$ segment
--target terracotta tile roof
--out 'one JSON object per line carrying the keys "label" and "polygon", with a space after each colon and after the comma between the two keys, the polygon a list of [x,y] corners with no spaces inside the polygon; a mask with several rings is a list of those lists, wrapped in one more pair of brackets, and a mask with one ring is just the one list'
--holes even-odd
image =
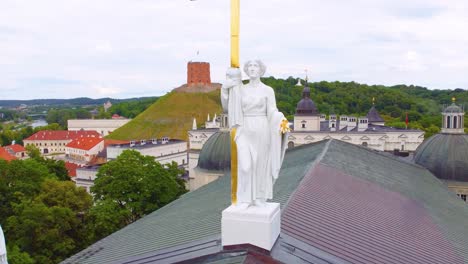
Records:
{"label": "terracotta tile roof", "polygon": [[13,144],[15,145],[10,145],[3,147],[10,150],[14,152],[15,153],[21,152],[25,152],[27,150],[24,147],[18,144]]}
{"label": "terracotta tile roof", "polygon": [[77,174],[76,173],[77,168],[81,167],[80,166],[74,163],[66,162],[65,161],[65,166],[68,172],[68,175],[71,177],[76,177]]}
{"label": "terracotta tile roof", "polygon": [[71,140],[75,139],[79,137],[94,137],[98,138],[100,136],[99,133],[93,130],[81,130],[77,131],[57,130],[43,130],[45,131],[40,131],[34,134],[26,139],[24,140]]}
{"label": "terracotta tile roof", "polygon": [[109,146],[110,145],[115,145],[126,144],[130,143],[130,141],[122,140],[109,139],[105,139],[104,141],[105,147]]}
{"label": "terracotta tile roof", "polygon": [[103,138],[91,137],[81,137],[76,139],[75,139],[66,145],[66,147],[84,150],[89,150],[96,146],[98,144],[105,140]]}
{"label": "terracotta tile roof", "polygon": [[16,158],[16,157],[10,154],[7,150],[2,147],[0,147],[0,159],[2,159],[8,161],[15,160]]}

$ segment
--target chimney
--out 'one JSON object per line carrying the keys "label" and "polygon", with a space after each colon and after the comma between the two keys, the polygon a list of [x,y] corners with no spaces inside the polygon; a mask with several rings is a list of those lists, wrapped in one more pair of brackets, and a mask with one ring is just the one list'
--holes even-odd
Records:
{"label": "chimney", "polygon": [[336,131],[337,119],[336,115],[332,114],[331,113],[329,120],[329,127],[330,131]]}
{"label": "chimney", "polygon": [[348,120],[347,131],[351,131],[352,130],[357,126],[357,122],[356,117],[352,116],[348,117]]}
{"label": "chimney", "polygon": [[348,117],[344,115],[342,115],[341,117],[340,115],[339,130],[345,129],[348,125]]}
{"label": "chimney", "polygon": [[360,117],[358,120],[358,130],[359,132],[363,132],[363,131],[367,130],[368,126],[368,118],[366,117]]}

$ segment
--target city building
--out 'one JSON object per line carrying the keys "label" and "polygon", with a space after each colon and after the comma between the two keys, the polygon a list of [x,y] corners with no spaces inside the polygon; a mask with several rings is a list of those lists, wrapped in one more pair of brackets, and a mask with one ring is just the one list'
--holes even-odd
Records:
{"label": "city building", "polygon": [[464,108],[455,104],[455,98],[454,101],[451,105],[445,108],[442,113],[442,126],[441,133],[434,135],[421,144],[415,153],[414,158],[414,162],[426,168],[447,185],[449,189],[456,193],[462,200],[467,201],[468,191],[468,136],[464,131]]}
{"label": "city building", "polygon": [[65,146],[65,154],[67,159],[75,162],[76,163],[88,163],[92,160],[103,150],[105,146],[103,138],[99,137],[80,137],[73,140]]}
{"label": "city building", "polygon": [[107,102],[103,104],[104,111],[107,112],[108,111],[111,106],[112,108],[112,103],[108,100]]}
{"label": "city building", "polygon": [[[298,103],[294,117],[292,130],[288,137],[288,149],[303,145],[330,139],[334,139],[357,145],[361,145],[375,150],[392,152],[396,150],[405,154],[415,151],[424,139],[424,130],[402,129],[385,126],[385,122],[373,104],[366,116],[359,117],[343,115],[330,114],[328,120],[324,114],[320,114],[315,104],[310,98],[310,87],[305,87],[303,91],[303,97]],[[224,163],[224,158],[231,158],[227,154],[230,150],[230,143],[229,132],[227,128],[227,114],[222,114],[217,117],[216,113],[211,121],[209,115],[203,128],[198,130],[195,119],[193,129],[188,131],[189,143],[189,181],[190,190],[194,190],[222,176],[229,168],[229,164]],[[226,155],[216,155],[220,163],[216,165],[204,163],[201,167],[199,162],[202,153],[221,153],[226,153]],[[204,145],[210,143],[206,150]],[[211,136],[217,136],[211,141]]]}
{"label": "city building", "polygon": [[72,119],[67,122],[69,131],[89,130],[93,130],[97,132],[102,136],[106,136],[111,133],[115,130],[119,128],[128,123],[132,119],[120,118],[114,118],[112,119]]}
{"label": "city building", "polygon": [[315,104],[310,97],[310,91],[309,87],[305,87],[303,91],[303,98],[298,102],[293,123],[294,125],[288,139],[288,148],[320,141],[326,139],[335,139],[381,151],[392,151],[396,150],[413,152],[424,141],[424,132],[420,130],[408,129],[402,129],[385,126],[385,122],[373,104],[366,116],[357,117],[344,115],[338,116],[334,114],[330,114],[328,120],[324,114],[320,114]]}
{"label": "city building", "polygon": [[0,147],[0,160],[4,160],[9,161],[17,159],[14,155],[10,154],[7,150],[2,147]]}
{"label": "city building", "polygon": [[42,154],[46,155],[49,154],[61,153],[65,153],[66,149],[66,145],[75,139],[85,137],[93,137],[98,138],[102,136],[99,133],[93,130],[80,130],[76,131],[56,130],[43,130],[45,131],[40,131],[23,140],[25,146],[32,145],[38,148]]}
{"label": "city building", "polygon": [[139,152],[143,155],[150,156],[154,157],[156,161],[160,162],[161,164],[165,164],[173,162],[176,162],[178,165],[187,169],[188,164],[187,151],[187,142],[180,140],[170,139],[166,137],[159,140],[157,139],[146,140],[130,141],[130,143],[126,144],[109,145],[107,148],[107,160],[112,160],[117,158],[124,150],[131,149],[135,150]]}
{"label": "city building", "polygon": [[11,145],[8,145],[3,147],[10,155],[14,156],[18,159],[24,159],[28,157],[26,151],[26,149],[21,145],[17,144],[13,141]]}
{"label": "city building", "polygon": [[280,234],[270,251],[247,244],[221,246],[221,212],[230,205],[231,180],[230,173],[196,190],[184,195],[177,200],[101,240],[66,260],[62,263],[211,263],[389,263],[403,264],[410,263],[446,263],[457,264],[468,263],[468,207],[425,168],[388,156],[369,148],[336,140],[327,140],[288,149],[279,177],[275,185],[273,202],[281,203],[281,221]]}
{"label": "city building", "polygon": [[[187,170],[188,168],[187,142],[180,140],[174,140],[167,138],[158,139],[133,141],[126,143],[111,140],[106,143],[106,140],[102,142],[107,146],[98,154],[94,157],[104,154],[106,157],[107,161],[114,160],[125,150],[135,150],[146,156],[150,156],[154,157],[156,161],[162,164],[168,164],[175,162],[181,167]],[[76,176],[74,179],[76,185],[86,188],[89,193],[91,188],[94,184],[94,181],[99,168],[102,164],[97,163],[89,164],[89,166],[84,166],[76,169]]]}
{"label": "city building", "polygon": [[94,165],[90,166],[87,166],[76,168],[76,177],[73,178],[77,187],[81,187],[85,188],[88,193],[91,193],[91,188],[94,184],[98,170],[102,165]]}

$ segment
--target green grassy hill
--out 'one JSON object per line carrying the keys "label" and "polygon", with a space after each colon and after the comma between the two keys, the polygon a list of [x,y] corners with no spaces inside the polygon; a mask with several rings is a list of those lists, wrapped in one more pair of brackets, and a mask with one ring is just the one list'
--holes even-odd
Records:
{"label": "green grassy hill", "polygon": [[198,125],[205,121],[208,114],[212,117],[214,113],[221,113],[220,94],[219,89],[208,93],[194,93],[172,92],[158,99],[155,103],[124,126],[116,130],[106,138],[125,140],[135,140],[157,138],[167,136],[173,139],[179,139],[188,140],[187,131],[192,128],[193,118],[196,118]]}

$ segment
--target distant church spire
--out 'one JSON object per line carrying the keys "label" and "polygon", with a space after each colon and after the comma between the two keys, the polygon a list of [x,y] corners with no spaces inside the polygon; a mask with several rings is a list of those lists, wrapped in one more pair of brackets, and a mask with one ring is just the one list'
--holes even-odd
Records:
{"label": "distant church spire", "polygon": [[465,115],[463,107],[456,105],[456,98],[452,96],[452,104],[444,109],[442,113],[443,118],[442,123],[442,133],[455,134],[463,134],[464,132],[464,115]]}

